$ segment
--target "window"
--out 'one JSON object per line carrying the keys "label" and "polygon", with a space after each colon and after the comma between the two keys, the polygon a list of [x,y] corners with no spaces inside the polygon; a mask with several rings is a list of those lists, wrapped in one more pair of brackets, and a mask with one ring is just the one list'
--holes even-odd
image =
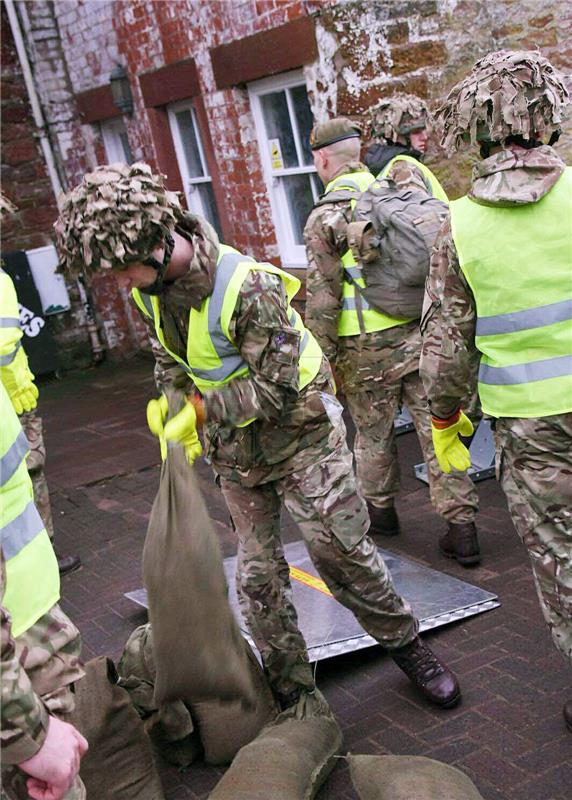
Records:
{"label": "window", "polygon": [[303,230],[314,203],[323,189],[316,173],[308,140],[312,126],[312,116],[302,72],[298,71],[287,75],[265,79],[252,84],[249,88],[266,181],[268,187],[281,258],[284,265],[290,267],[304,267],[307,263],[303,241]]}
{"label": "window", "polygon": [[188,207],[191,211],[204,217],[212,224],[218,234],[222,238],[221,226],[212,185],[212,179],[209,172],[195,110],[189,100],[168,106],[168,115],[180,172],[183,182]]}
{"label": "window", "polygon": [[119,162],[129,164],[133,163],[133,159],[129,143],[127,132],[122,119],[116,118],[100,123],[106,153],[107,161],[110,164]]}

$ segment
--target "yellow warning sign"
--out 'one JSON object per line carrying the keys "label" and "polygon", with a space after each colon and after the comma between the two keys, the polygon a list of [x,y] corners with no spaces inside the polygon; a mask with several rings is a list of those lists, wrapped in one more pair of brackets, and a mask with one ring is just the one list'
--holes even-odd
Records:
{"label": "yellow warning sign", "polygon": [[324,582],[324,581],[319,578],[296,567],[290,566],[290,575],[293,579],[298,581],[331,597],[332,594]]}
{"label": "yellow warning sign", "polygon": [[284,165],[281,150],[280,142],[279,138],[269,139],[271,159],[272,169],[275,170],[279,170],[284,168]]}

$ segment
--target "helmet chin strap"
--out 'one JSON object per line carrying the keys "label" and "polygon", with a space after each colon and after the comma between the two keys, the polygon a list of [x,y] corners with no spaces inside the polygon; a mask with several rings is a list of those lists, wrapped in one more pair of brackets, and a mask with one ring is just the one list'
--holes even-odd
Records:
{"label": "helmet chin strap", "polygon": [[143,290],[145,294],[156,295],[161,292],[163,285],[165,274],[171,260],[172,254],[174,247],[174,239],[170,234],[166,234],[164,242],[164,254],[162,263],[150,255],[143,263],[156,269],[156,277],[154,282]]}

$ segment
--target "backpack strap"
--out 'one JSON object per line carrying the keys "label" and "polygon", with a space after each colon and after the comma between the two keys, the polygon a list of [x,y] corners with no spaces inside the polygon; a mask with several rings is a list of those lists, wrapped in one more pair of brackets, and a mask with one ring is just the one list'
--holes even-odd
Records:
{"label": "backpack strap", "polygon": [[338,202],[355,200],[357,199],[356,194],[359,193],[359,189],[356,184],[356,190],[343,188],[334,190],[324,194],[315,202],[313,208],[332,203]]}

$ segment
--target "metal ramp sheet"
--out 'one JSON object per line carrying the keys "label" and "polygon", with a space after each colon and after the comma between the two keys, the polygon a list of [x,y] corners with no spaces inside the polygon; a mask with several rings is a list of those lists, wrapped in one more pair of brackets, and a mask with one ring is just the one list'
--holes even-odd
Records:
{"label": "metal ramp sheet", "polygon": [[[306,640],[311,662],[376,645],[376,641],[364,631],[351,612],[336,601],[318,575],[307,553],[304,543],[300,541],[285,546],[285,553],[289,563],[294,602],[298,613],[299,626]],[[422,565],[395,553],[381,549],[382,554],[391,573],[397,590],[408,599],[420,621],[420,631],[426,631],[488,611],[499,606],[497,596],[471,584]],[[224,560],[224,567],[228,582],[230,603],[245,637],[253,644],[240,613],[234,579],[237,558],[231,557]],[[139,589],[124,595],[138,604],[147,607],[146,589]]]}

